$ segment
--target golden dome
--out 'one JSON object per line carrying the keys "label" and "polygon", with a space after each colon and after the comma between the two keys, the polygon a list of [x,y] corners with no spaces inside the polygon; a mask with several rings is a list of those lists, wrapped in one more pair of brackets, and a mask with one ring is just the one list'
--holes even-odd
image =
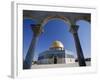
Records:
{"label": "golden dome", "polygon": [[64,48],[63,44],[61,43],[63,42],[58,41],[54,41],[51,47],[54,48]]}

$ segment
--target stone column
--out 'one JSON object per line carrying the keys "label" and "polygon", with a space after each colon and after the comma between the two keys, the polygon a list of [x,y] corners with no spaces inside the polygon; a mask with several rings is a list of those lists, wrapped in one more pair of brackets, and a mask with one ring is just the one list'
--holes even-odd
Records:
{"label": "stone column", "polygon": [[42,28],[39,24],[37,25],[32,24],[31,27],[31,28],[33,32],[32,40],[30,45],[25,59],[23,63],[23,69],[30,69],[32,64],[32,62],[34,55],[35,47],[38,36],[41,34],[42,30]]}
{"label": "stone column", "polygon": [[86,66],[86,65],[83,53],[80,42],[77,31],[78,31],[79,26],[75,25],[71,25],[70,31],[73,35],[75,43],[77,53],[78,63],[79,61],[79,66]]}

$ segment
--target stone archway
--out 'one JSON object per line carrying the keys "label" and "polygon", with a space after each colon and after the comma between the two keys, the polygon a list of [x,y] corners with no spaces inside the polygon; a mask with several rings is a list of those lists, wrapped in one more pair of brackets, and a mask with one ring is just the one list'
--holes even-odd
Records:
{"label": "stone archway", "polygon": [[[76,50],[79,63],[79,66],[86,66],[86,65],[83,53],[80,42],[77,31],[78,31],[79,26],[75,24],[76,20],[79,19],[77,20],[82,19],[84,19],[89,21],[90,17],[90,15],[80,14],[77,13],[73,14],[72,12],[73,15],[70,14],[72,13],[66,13],[67,16],[63,16],[60,14],[59,16],[56,12],[55,15],[51,15],[47,13],[49,12],[44,13],[48,16],[45,17],[44,15],[44,17],[39,19],[39,24],[32,24],[31,27],[32,30],[34,34],[33,33],[33,38],[30,45],[29,49],[23,64],[24,65],[23,68],[26,69],[30,69],[32,64],[32,59],[34,55],[35,44],[37,40],[37,38],[43,31],[43,27],[50,19],[57,18],[61,19],[65,22],[69,24],[70,30],[69,30],[72,34],[74,39]],[[31,14],[32,17],[32,13],[30,11],[28,14]],[[37,13],[35,17],[33,17],[34,19],[37,15],[38,17]],[[27,15],[26,16],[27,18]]]}
{"label": "stone archway", "polygon": [[72,20],[72,21],[71,23],[71,21],[71,20],[63,16],[59,15],[60,16],[49,16],[43,20],[42,25],[41,24],[42,28],[46,23],[48,23],[49,20],[57,18],[57,19],[61,19],[62,20],[69,25],[70,29],[69,32],[70,30],[70,32],[73,36],[76,49],[76,51],[79,63],[79,66],[86,66],[86,65],[83,52],[82,49],[78,35],[78,31],[77,33],[79,26],[75,24],[76,25],[72,25],[70,24],[73,23],[74,20]]}
{"label": "stone archway", "polygon": [[46,16],[48,17],[44,18],[44,20],[42,20],[41,24],[42,22],[41,26],[44,27],[44,26],[49,20],[54,19],[61,19],[62,20],[70,26],[71,26],[71,23],[69,19],[61,15],[55,15],[53,16]]}

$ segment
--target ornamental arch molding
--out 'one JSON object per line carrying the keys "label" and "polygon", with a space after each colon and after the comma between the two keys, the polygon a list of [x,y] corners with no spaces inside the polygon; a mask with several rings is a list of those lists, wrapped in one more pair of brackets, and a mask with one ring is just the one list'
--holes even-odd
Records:
{"label": "ornamental arch molding", "polygon": [[70,26],[71,26],[70,18],[69,20],[67,17],[61,15],[57,15],[55,16],[48,16],[45,18],[44,19],[43,21],[42,19],[41,26],[42,27],[46,26],[44,25],[47,24],[50,20],[54,19],[58,19],[62,20],[67,24]]}

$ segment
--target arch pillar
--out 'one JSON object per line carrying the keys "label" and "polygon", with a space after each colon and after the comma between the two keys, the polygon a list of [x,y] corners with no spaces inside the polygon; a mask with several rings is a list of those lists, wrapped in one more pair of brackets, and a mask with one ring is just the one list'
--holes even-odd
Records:
{"label": "arch pillar", "polygon": [[32,62],[34,55],[35,47],[38,37],[41,33],[42,32],[42,28],[40,24],[34,25],[36,24],[32,24],[31,27],[31,28],[33,32],[33,34],[30,46],[29,47],[26,57],[23,64],[23,69],[30,69],[32,64]]}
{"label": "arch pillar", "polygon": [[78,34],[78,31],[77,33],[79,26],[77,25],[71,25],[70,32],[72,33],[75,43],[77,53],[78,63],[79,61],[79,66],[86,66],[86,65],[83,53],[80,42]]}

